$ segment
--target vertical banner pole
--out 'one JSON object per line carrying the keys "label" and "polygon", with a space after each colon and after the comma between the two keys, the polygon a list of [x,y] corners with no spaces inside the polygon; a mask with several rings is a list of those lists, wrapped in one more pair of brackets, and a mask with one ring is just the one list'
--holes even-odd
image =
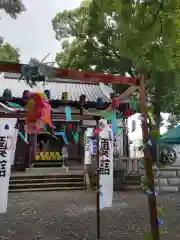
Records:
{"label": "vertical banner pole", "polygon": [[[96,219],[97,221],[97,240],[100,240],[101,239],[100,222],[100,173],[99,156],[100,153],[99,148],[99,133],[97,133],[96,136],[96,147],[97,145],[96,153],[97,169],[96,183],[97,187],[96,200],[96,211],[97,217],[96,215],[97,219]],[[96,120],[96,128],[99,128],[99,120],[100,119]]]}
{"label": "vertical banner pole", "polygon": [[153,193],[152,195],[148,195],[148,201],[150,217],[151,231],[153,240],[160,240],[159,232],[159,228],[157,222],[157,217],[156,198],[155,193],[154,180],[152,168],[152,160],[153,162],[150,152],[150,148],[148,144],[149,136],[148,129],[147,116],[145,104],[146,103],[145,94],[145,83],[144,76],[141,75],[140,78],[140,107],[141,113],[143,116],[142,126],[143,140],[143,144],[145,145],[144,156],[145,168],[147,180],[148,189]]}

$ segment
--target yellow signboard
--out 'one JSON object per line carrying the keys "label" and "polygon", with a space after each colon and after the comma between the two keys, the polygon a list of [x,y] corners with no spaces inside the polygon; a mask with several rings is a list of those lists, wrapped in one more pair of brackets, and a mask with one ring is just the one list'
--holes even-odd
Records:
{"label": "yellow signboard", "polygon": [[59,152],[40,152],[37,156],[36,154],[35,160],[45,161],[45,160],[49,161],[50,160],[61,160],[61,157]]}

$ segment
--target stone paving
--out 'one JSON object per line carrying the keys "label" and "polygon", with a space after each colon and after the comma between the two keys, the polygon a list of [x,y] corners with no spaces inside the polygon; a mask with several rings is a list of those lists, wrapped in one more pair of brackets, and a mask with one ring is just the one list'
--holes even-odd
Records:
{"label": "stone paving", "polygon": [[[17,194],[13,193],[9,195],[8,213],[4,215],[0,215],[0,240],[59,240],[57,239],[66,240],[96,240],[96,222],[95,199],[95,192],[74,191],[76,192],[49,192],[25,193]],[[124,240],[144,240],[142,233],[149,228],[149,222],[147,202],[147,197],[137,192],[120,192],[114,194],[113,208],[109,209],[103,210],[101,214],[101,231],[103,240],[121,240],[120,236]],[[180,193],[176,193],[158,197],[158,204],[164,206],[164,210],[166,214],[164,228],[168,228],[169,234],[167,237],[163,237],[160,239],[169,240],[173,240],[180,239]]]}

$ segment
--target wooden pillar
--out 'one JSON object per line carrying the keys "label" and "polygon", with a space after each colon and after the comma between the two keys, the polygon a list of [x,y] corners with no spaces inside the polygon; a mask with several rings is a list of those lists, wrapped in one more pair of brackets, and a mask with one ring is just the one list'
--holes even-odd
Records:
{"label": "wooden pillar", "polygon": [[[127,157],[129,157],[129,145],[128,132],[127,134],[126,129],[123,128],[123,155]],[[124,123],[127,124],[127,123],[128,122]],[[127,121],[126,119],[125,121]]]}
{"label": "wooden pillar", "polygon": [[[84,162],[84,145],[82,144],[84,141],[84,128],[80,127],[80,137],[79,141],[78,145],[79,143],[78,149],[78,153],[80,157],[81,161],[80,159],[81,162],[79,163],[83,164]],[[81,106],[80,113],[82,117],[83,114],[83,109]],[[80,126],[84,125],[83,124],[83,120],[80,120]]]}
{"label": "wooden pillar", "polygon": [[152,195],[148,195],[148,201],[150,217],[151,231],[153,240],[160,240],[159,232],[159,228],[157,222],[157,213],[156,200],[155,191],[153,174],[152,167],[152,162],[153,164],[152,158],[150,153],[150,149],[148,144],[147,143],[149,139],[148,127],[147,118],[146,108],[145,103],[146,103],[145,92],[145,83],[144,76],[140,76],[140,106],[141,114],[142,114],[144,118],[142,122],[143,144],[144,143],[146,147],[146,148],[144,152],[145,172],[146,170],[147,181],[148,189],[153,193]]}
{"label": "wooden pillar", "polygon": [[[84,143],[84,128],[80,127],[79,145],[78,146],[78,154],[80,157],[81,164],[84,164],[84,144],[81,143]],[[81,95],[80,98],[80,105],[81,103],[80,111],[80,115],[83,116],[83,107],[85,103],[86,99],[86,96],[85,95]],[[80,126],[84,125],[83,124],[83,120],[81,118],[80,122]]]}

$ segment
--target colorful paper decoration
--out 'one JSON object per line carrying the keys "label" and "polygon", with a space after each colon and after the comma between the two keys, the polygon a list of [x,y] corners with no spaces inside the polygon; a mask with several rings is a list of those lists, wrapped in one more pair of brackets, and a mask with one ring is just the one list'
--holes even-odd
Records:
{"label": "colorful paper decoration", "polygon": [[152,140],[157,141],[159,139],[160,135],[160,131],[158,130],[151,130],[150,133],[150,138],[151,136]]}
{"label": "colorful paper decoration", "polygon": [[133,113],[131,109],[126,109],[124,112],[124,116],[127,117],[133,116],[132,115]]}
{"label": "colorful paper decoration", "polygon": [[28,144],[30,143],[26,140],[24,135],[19,131],[18,130],[18,135],[22,140]]}
{"label": "colorful paper decoration", "polygon": [[69,143],[66,136],[64,132],[55,132],[55,136],[62,136],[63,139],[66,145],[70,144]]}
{"label": "colorful paper decoration", "polygon": [[84,134],[84,147],[86,145],[87,141],[87,136],[85,132]]}
{"label": "colorful paper decoration", "polygon": [[76,133],[72,132],[74,139],[75,143],[78,143],[79,139],[79,135],[76,131]]}
{"label": "colorful paper decoration", "polygon": [[71,122],[72,121],[71,110],[71,109],[68,105],[65,109],[66,119],[67,122]]}
{"label": "colorful paper decoration", "polygon": [[7,88],[7,89],[4,90],[3,94],[3,98],[10,99],[12,98],[12,94],[11,90]]}
{"label": "colorful paper decoration", "polygon": [[117,97],[113,98],[112,98],[111,102],[112,100],[112,108],[114,109],[119,108],[120,103],[120,99]]}
{"label": "colorful paper decoration", "polygon": [[26,121],[27,129],[28,133],[37,133],[42,132],[46,124],[53,128],[52,122],[51,119],[51,107],[48,102],[46,95],[43,93],[32,93],[30,97],[26,106]]}
{"label": "colorful paper decoration", "polygon": [[156,124],[152,111],[148,110],[148,112],[147,112],[150,123],[152,126],[155,126]]}
{"label": "colorful paper decoration", "polygon": [[8,105],[13,108],[17,108],[22,109],[23,107],[16,103],[8,102],[7,103]]}
{"label": "colorful paper decoration", "polygon": [[94,103],[95,107],[98,108],[102,108],[104,106],[104,102],[102,98],[97,98],[97,102]]}
{"label": "colorful paper decoration", "polygon": [[112,115],[111,120],[112,132],[115,134],[117,134],[117,123],[116,112],[114,111]]}
{"label": "colorful paper decoration", "polygon": [[[145,175],[141,177],[141,188],[143,192],[141,192],[145,195],[153,195],[153,193],[156,197],[158,194],[157,192],[154,193],[148,189],[147,182],[147,177]],[[157,207],[157,225],[160,226],[158,225],[163,225],[164,221],[165,213],[164,215],[163,207]],[[152,236],[150,232],[145,232],[144,235],[145,239],[148,240],[153,240]],[[168,234],[168,231],[160,231],[160,236],[163,236]],[[160,170],[156,164],[155,167],[157,171],[157,176],[155,177],[159,177],[160,173]],[[140,163],[140,167],[143,169],[144,169],[144,165],[145,163],[143,159]]]}
{"label": "colorful paper decoration", "polygon": [[102,130],[101,128],[95,128],[93,132],[93,135],[95,135],[99,134]]}
{"label": "colorful paper decoration", "polygon": [[29,98],[31,94],[30,91],[26,90],[23,92],[23,94],[22,98],[24,99],[28,99]]}
{"label": "colorful paper decoration", "polygon": [[137,101],[135,101],[132,99],[130,103],[130,108],[134,111],[138,111],[139,106]]}
{"label": "colorful paper decoration", "polygon": [[15,108],[11,108],[0,102],[0,107],[1,105],[4,109],[5,108],[6,111],[11,112],[16,112],[20,109],[18,108],[19,109]]}

